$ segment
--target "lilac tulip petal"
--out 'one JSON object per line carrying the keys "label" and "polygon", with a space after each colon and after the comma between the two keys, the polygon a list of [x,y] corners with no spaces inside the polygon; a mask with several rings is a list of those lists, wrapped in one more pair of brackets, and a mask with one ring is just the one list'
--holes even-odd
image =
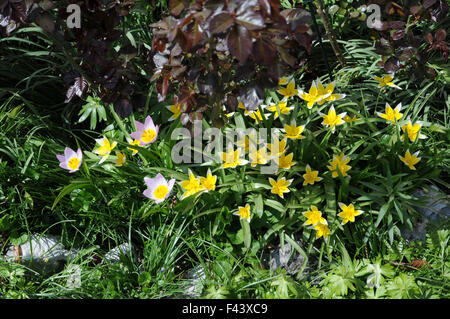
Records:
{"label": "lilac tulip petal", "polygon": [[140,131],[144,129],[144,124],[140,122],[135,120],[135,124],[138,131]]}
{"label": "lilac tulip petal", "polygon": [[162,185],[160,184],[167,186],[167,182],[164,177],[161,173],[158,173],[155,178],[155,182],[159,185]]}
{"label": "lilac tulip petal", "polygon": [[175,179],[171,179],[168,183],[168,194],[170,193],[174,185],[175,181]]}
{"label": "lilac tulip petal", "polygon": [[150,185],[152,185],[153,179],[146,177],[144,177],[144,181],[149,189]]}
{"label": "lilac tulip petal", "polygon": [[142,131],[141,130],[137,130],[139,131],[133,132],[131,133],[130,136],[135,139],[138,140],[140,140],[142,135]]}
{"label": "lilac tulip petal", "polygon": [[145,129],[152,128],[153,130],[155,126],[153,121],[151,117],[149,116],[148,115],[145,121],[145,124],[144,125]]}
{"label": "lilac tulip petal", "polygon": [[153,143],[156,139],[158,137],[159,127],[160,126],[156,126],[155,129],[155,137],[152,142]]}
{"label": "lilac tulip petal", "polygon": [[68,164],[65,160],[63,163],[62,161],[59,165],[59,167],[64,168],[62,169],[70,170],[69,166],[68,168]]}
{"label": "lilac tulip petal", "polygon": [[148,189],[151,191],[153,191],[159,184],[156,180],[156,178],[151,179],[150,177],[146,182],[147,184]]}
{"label": "lilac tulip petal", "polygon": [[61,162],[64,162],[65,160],[65,156],[63,155],[58,154],[56,155],[57,159]]}
{"label": "lilac tulip petal", "polygon": [[77,154],[71,149],[72,148],[66,147],[64,151],[64,155],[66,159],[73,157],[73,156]]}
{"label": "lilac tulip petal", "polygon": [[145,191],[144,189],[143,195],[147,197],[148,198],[153,199],[152,197],[152,193],[150,189],[146,189]]}
{"label": "lilac tulip petal", "polygon": [[77,156],[80,161],[80,165],[83,157],[82,152],[80,148],[78,148],[77,152]]}

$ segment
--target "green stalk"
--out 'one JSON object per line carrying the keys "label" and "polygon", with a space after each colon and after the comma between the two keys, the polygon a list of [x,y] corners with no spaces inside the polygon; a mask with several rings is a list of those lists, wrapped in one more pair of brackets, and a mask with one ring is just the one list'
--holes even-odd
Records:
{"label": "green stalk", "polygon": [[324,247],[324,243],[322,240],[321,246],[319,259],[318,264],[318,269],[322,268],[321,267],[323,252]]}
{"label": "green stalk", "polygon": [[314,237],[314,233],[312,229],[309,236],[309,245],[307,251],[308,256],[310,255],[314,241],[315,241]]}
{"label": "green stalk", "polygon": [[374,116],[376,117],[377,108],[380,95],[381,95],[381,90],[380,88],[377,98],[376,103],[374,109]]}
{"label": "green stalk", "polygon": [[144,115],[147,116],[150,102],[150,98],[153,92],[153,86],[151,86],[149,92],[147,96],[146,103],[144,109]]}
{"label": "green stalk", "polygon": [[[108,107],[115,121],[119,127],[119,128],[126,137],[127,138],[132,140],[132,138],[126,129],[124,124],[122,120],[117,113],[116,113],[112,104],[109,104]],[[142,154],[138,152],[139,155],[145,166],[149,163],[147,161],[145,158]]]}
{"label": "green stalk", "polygon": [[132,139],[130,135],[127,131],[123,122],[115,111],[113,105],[109,103],[108,107],[114,119],[122,132],[127,138]]}

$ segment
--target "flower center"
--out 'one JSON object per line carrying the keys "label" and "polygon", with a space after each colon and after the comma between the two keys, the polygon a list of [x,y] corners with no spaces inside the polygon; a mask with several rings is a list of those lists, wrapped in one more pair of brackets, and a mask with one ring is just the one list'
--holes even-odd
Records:
{"label": "flower center", "polygon": [[70,159],[68,163],[68,167],[72,170],[77,169],[80,163],[80,160],[76,157],[74,157]]}
{"label": "flower center", "polygon": [[155,189],[154,194],[154,196],[158,199],[164,199],[168,192],[168,187],[164,185],[160,185]]}
{"label": "flower center", "polygon": [[144,131],[141,138],[144,143],[148,143],[152,141],[155,138],[156,134],[155,130],[151,129],[148,129]]}
{"label": "flower center", "polygon": [[247,218],[247,220],[250,216],[250,214],[249,210],[248,210],[244,208],[245,209],[241,209],[240,214],[242,218]]}

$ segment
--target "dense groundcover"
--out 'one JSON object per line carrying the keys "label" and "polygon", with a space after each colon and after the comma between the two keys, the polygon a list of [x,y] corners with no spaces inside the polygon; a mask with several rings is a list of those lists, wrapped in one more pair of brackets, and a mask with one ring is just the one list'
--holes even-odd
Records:
{"label": "dense groundcover", "polygon": [[291,298],[295,299],[450,298],[449,223],[450,74],[447,37],[450,23],[446,0],[378,1],[212,0],[0,0],[0,298]]}

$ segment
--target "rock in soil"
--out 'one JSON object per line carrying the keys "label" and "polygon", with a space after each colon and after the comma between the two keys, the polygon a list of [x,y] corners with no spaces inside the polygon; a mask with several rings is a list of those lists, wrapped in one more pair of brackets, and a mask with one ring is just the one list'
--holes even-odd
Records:
{"label": "rock in soil", "polygon": [[290,243],[284,243],[283,247],[280,245],[270,251],[270,253],[268,265],[273,272],[279,267],[283,268],[290,274],[296,274],[302,267],[305,261],[304,256],[299,253],[291,247]]}
{"label": "rock in soil", "polygon": [[414,208],[419,212],[420,216],[413,221],[413,230],[407,229],[402,229],[402,236],[407,242],[410,241],[420,240],[425,241],[426,237],[427,229],[430,224],[441,225],[444,223],[448,223],[450,219],[450,204],[449,195],[444,192],[434,185],[426,189],[419,189],[414,192],[413,196],[423,201],[423,205]]}
{"label": "rock in soil", "polygon": [[77,251],[73,250],[70,251],[65,249],[61,242],[59,237],[50,235],[42,235],[34,234],[28,241],[21,245],[11,246],[7,249],[4,259],[6,261],[13,262],[13,261],[22,263],[40,274],[54,272],[61,270],[68,258],[72,258],[76,255]]}

